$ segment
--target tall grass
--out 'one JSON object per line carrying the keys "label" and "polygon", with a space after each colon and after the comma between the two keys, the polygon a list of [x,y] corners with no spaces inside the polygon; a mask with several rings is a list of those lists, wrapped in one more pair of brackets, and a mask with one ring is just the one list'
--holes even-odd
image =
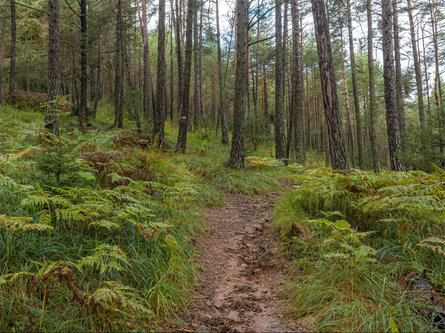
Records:
{"label": "tall grass", "polygon": [[438,292],[445,292],[445,283],[440,238],[430,238],[444,233],[445,200],[444,173],[439,168],[435,174],[419,172],[397,173],[384,173],[380,176],[360,171],[335,172],[327,169],[315,169],[307,176],[299,176],[300,184],[277,205],[274,226],[289,249],[294,259],[293,281],[288,284],[288,293],[294,304],[294,315],[315,330],[328,331],[387,331],[396,328],[403,331],[439,331],[431,320],[431,311],[435,307],[420,294],[412,293],[402,281],[407,274],[414,271],[431,281]]}

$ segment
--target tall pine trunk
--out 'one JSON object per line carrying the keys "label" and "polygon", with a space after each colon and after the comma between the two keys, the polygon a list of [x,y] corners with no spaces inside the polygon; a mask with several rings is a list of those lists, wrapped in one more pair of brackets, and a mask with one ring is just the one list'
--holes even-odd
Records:
{"label": "tall pine trunk", "polygon": [[198,18],[198,10],[195,10],[195,13],[193,23],[193,30],[194,48],[193,53],[194,61],[193,59],[194,65],[194,82],[193,105],[193,127],[195,131],[198,127],[200,114],[200,93],[199,88],[200,90],[199,75],[199,41]]}
{"label": "tall pine trunk", "polygon": [[123,28],[122,5],[122,1],[118,0],[117,3],[116,41],[115,60],[114,66],[115,72],[114,104],[115,117],[114,122],[114,126],[118,128],[123,128]]}
{"label": "tall pine trunk", "polygon": [[368,32],[368,59],[369,81],[369,88],[370,110],[369,112],[370,116],[370,132],[371,150],[373,162],[373,168],[375,173],[379,174],[380,172],[378,157],[376,127],[377,109],[376,104],[375,81],[374,67],[373,50],[373,33],[372,10],[372,0],[367,0],[367,10]]}
{"label": "tall pine trunk", "polygon": [[218,70],[218,77],[219,99],[219,109],[218,113],[220,117],[222,136],[222,143],[227,144],[229,143],[226,117],[225,102],[222,66],[222,56],[220,35],[219,12],[219,1],[221,0],[216,0],[216,14],[217,36]]}
{"label": "tall pine trunk", "polygon": [[348,160],[344,142],[342,135],[339,112],[339,105],[337,91],[337,83],[335,79],[335,74],[333,65],[332,52],[330,41],[330,36],[328,22],[326,15],[325,5],[323,0],[312,0],[312,9],[314,21],[319,61],[322,88],[326,121],[328,130],[329,142],[330,158],[333,169],[348,169]]}
{"label": "tall pine trunk", "polygon": [[393,28],[393,15],[392,0],[382,0],[382,37],[384,66],[384,87],[386,111],[386,116],[388,140],[391,166],[392,171],[404,171],[405,169],[404,165],[399,161],[398,155],[402,148],[400,134],[398,118],[397,99],[396,84],[394,64],[394,55],[393,36],[392,32]]}
{"label": "tall pine trunk", "polygon": [[281,0],[275,0],[275,27],[276,31],[275,38],[275,54],[276,58],[275,77],[275,155],[276,159],[282,159],[286,158],[286,143],[285,126],[284,103],[284,61],[283,52],[284,54],[282,39],[282,22],[281,7],[282,3]]}
{"label": "tall pine trunk", "polygon": [[[397,102],[399,125],[401,138],[403,143],[403,140],[406,136],[406,124],[404,107],[404,103],[402,81],[401,57],[400,52],[400,46],[399,29],[397,0],[393,0],[393,23],[394,37],[395,59],[396,83],[397,98]],[[403,144],[402,148],[403,150]]]}
{"label": "tall pine trunk", "polygon": [[158,22],[158,51],[157,80],[156,103],[156,107],[154,111],[154,133],[155,139],[158,145],[162,144],[164,140],[165,107],[165,101],[166,73],[165,50],[165,0],[159,0],[159,7],[158,11],[159,15]]}
{"label": "tall pine trunk", "polygon": [[236,48],[235,55],[236,59],[235,66],[235,90],[234,113],[234,126],[230,159],[231,166],[235,168],[244,168],[245,162],[245,115],[247,103],[248,83],[248,29],[249,17],[248,13],[249,5],[249,0],[236,0]]}
{"label": "tall pine trunk", "polygon": [[141,26],[143,43],[144,47],[143,56],[144,69],[143,82],[143,103],[144,115],[147,121],[150,121],[154,116],[154,109],[153,105],[154,101],[153,90],[153,82],[150,63],[149,46],[148,42],[147,21],[147,17],[146,0],[142,0],[142,13]]}
{"label": "tall pine trunk", "polygon": [[16,7],[15,0],[10,0],[10,4],[11,26],[11,39],[10,52],[11,56],[10,65],[10,71],[9,92],[9,96],[11,104],[15,104],[15,79],[16,57],[16,36],[17,32],[16,21]]}
{"label": "tall pine trunk", "polygon": [[82,128],[87,122],[87,7],[86,0],[80,0],[80,12],[81,34],[81,44],[80,42],[81,56],[80,64],[81,66],[81,87],[79,113],[79,124]]}
{"label": "tall pine trunk", "polygon": [[351,9],[351,0],[347,0],[348,31],[349,39],[350,58],[350,62],[352,78],[353,91],[356,126],[357,150],[358,148],[359,165],[360,169],[365,170],[365,164],[363,150],[363,145],[362,130],[360,109],[360,105],[358,93],[357,77],[355,59],[354,43],[352,22]]}
{"label": "tall pine trunk", "polygon": [[408,12],[412,49],[414,60],[416,83],[417,92],[419,117],[421,128],[423,131],[425,128],[425,122],[424,105],[422,81],[422,77],[417,46],[415,31],[414,19],[413,17],[411,0],[407,0]]}
{"label": "tall pine trunk", "polygon": [[292,28],[293,53],[292,70],[292,76],[291,111],[293,119],[293,145],[295,152],[296,162],[300,164],[305,164],[304,132],[304,85],[303,62],[303,53],[301,39],[301,34],[299,5],[298,0],[291,0]]}
{"label": "tall pine trunk", "polygon": [[189,115],[190,111],[189,104],[190,87],[192,55],[193,39],[192,33],[193,23],[193,18],[195,14],[196,8],[196,0],[188,0],[187,16],[186,21],[186,34],[185,57],[183,81],[182,94],[182,102],[179,127],[178,136],[176,147],[177,152],[185,153],[186,149],[187,139],[187,132],[189,124]]}
{"label": "tall pine trunk", "polygon": [[58,111],[55,102],[59,94],[59,82],[60,78],[59,67],[59,0],[49,0],[49,29],[48,70],[48,104],[45,119],[45,126],[46,130],[57,136],[59,135]]}

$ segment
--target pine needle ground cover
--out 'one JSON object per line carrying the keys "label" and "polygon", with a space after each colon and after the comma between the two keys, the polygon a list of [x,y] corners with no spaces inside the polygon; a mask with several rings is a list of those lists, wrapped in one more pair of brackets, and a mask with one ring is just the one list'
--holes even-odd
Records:
{"label": "pine needle ground cover", "polygon": [[[439,169],[431,174],[415,171],[404,173],[384,173],[380,176],[368,172],[354,171],[336,172],[323,168],[310,171],[307,176],[298,176],[296,188],[284,197],[277,207],[274,225],[291,254],[294,264],[287,292],[293,304],[293,313],[303,324],[320,331],[439,331],[440,304],[444,304],[441,294],[445,291],[444,254],[445,246],[445,173]],[[417,277],[426,282],[427,290],[416,290]]]}

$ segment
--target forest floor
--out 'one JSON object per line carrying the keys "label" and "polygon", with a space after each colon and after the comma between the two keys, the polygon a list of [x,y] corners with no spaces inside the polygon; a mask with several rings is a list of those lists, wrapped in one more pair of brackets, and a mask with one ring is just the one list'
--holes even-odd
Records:
{"label": "forest floor", "polygon": [[197,238],[195,246],[198,253],[197,264],[201,269],[190,306],[183,312],[179,314],[179,320],[170,326],[171,330],[186,332],[277,332],[306,330],[288,316],[289,310],[288,304],[280,297],[287,269],[290,263],[276,244],[270,227],[274,205],[279,198],[279,193],[274,192],[251,197],[237,194],[225,194],[226,207],[210,208],[202,212],[207,233]]}

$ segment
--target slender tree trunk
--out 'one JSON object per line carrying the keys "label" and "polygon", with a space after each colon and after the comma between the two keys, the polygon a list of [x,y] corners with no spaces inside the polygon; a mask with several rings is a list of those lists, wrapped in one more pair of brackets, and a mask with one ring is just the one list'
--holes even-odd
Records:
{"label": "slender tree trunk", "polygon": [[370,132],[371,150],[373,162],[373,168],[375,173],[379,174],[380,172],[379,164],[378,159],[377,138],[376,131],[376,121],[377,115],[375,85],[374,63],[373,54],[373,33],[372,10],[372,0],[367,0],[368,41],[368,62],[369,78],[369,82],[370,116]]}
{"label": "slender tree trunk", "polygon": [[122,0],[117,0],[117,14],[116,33],[116,37],[115,66],[115,78],[114,101],[115,115],[114,126],[118,128],[123,128],[123,29],[122,6]]}
{"label": "slender tree trunk", "polygon": [[427,115],[428,113],[427,125],[428,129],[431,129],[431,103],[429,85],[428,67],[427,63],[425,42],[424,25],[422,28],[422,37],[423,57],[424,72],[425,78],[425,83],[427,99]]}
{"label": "slender tree trunk", "polygon": [[343,34],[341,30],[340,37],[340,44],[342,64],[343,82],[345,97],[346,122],[347,136],[347,140],[350,151],[350,157],[352,164],[353,169],[356,167],[355,162],[355,148],[354,137],[352,127],[350,111],[350,105],[348,88],[346,72],[344,55],[343,40]]}
{"label": "slender tree trunk", "polygon": [[198,68],[199,86],[199,105],[200,103],[199,112],[199,119],[202,123],[204,120],[204,110],[203,95],[202,68],[202,62],[203,40],[203,14],[204,6],[202,3],[200,6],[200,14],[199,35],[199,46],[198,51],[199,55],[198,58],[199,64]]}
{"label": "slender tree trunk", "polygon": [[[177,94],[178,98],[177,105],[178,113],[182,108],[182,97],[183,75],[182,50],[181,41],[181,9],[180,11],[178,0],[175,1],[175,7],[173,5],[173,0],[170,0],[172,10],[172,14],[174,23],[175,33],[176,53],[177,59],[178,81],[177,90],[178,90]],[[176,18],[175,16],[176,13]]]}
{"label": "slender tree trunk", "polygon": [[229,142],[227,124],[226,118],[225,101],[223,80],[222,65],[222,56],[220,36],[219,13],[219,1],[221,0],[216,0],[216,14],[217,36],[217,41],[218,63],[218,77],[219,99],[219,109],[218,113],[220,117],[222,136],[222,144],[228,144]]}
{"label": "slender tree trunk", "polygon": [[275,30],[276,28],[275,42],[276,46],[275,51],[276,56],[275,81],[275,153],[276,159],[282,159],[286,158],[286,144],[285,127],[284,104],[284,98],[283,94],[284,90],[284,75],[283,60],[282,29],[281,0],[275,0]]}
{"label": "slender tree trunk", "polygon": [[11,40],[10,51],[11,55],[10,66],[10,73],[9,92],[9,96],[11,104],[15,104],[15,79],[16,57],[16,7],[15,0],[10,0],[11,27]]}
{"label": "slender tree trunk", "polygon": [[[399,32],[398,11],[397,0],[392,0],[393,12],[393,22],[394,38],[395,60],[396,86],[398,115],[399,125],[402,142],[406,136],[406,122],[405,118],[404,103],[402,83],[402,70],[401,66],[400,43]],[[403,150],[403,143],[402,148]]]}
{"label": "slender tree trunk", "polygon": [[236,0],[236,50],[235,54],[236,58],[235,85],[234,118],[234,127],[231,152],[230,161],[231,166],[235,168],[244,168],[245,160],[245,145],[244,141],[245,133],[245,115],[247,103],[248,79],[248,29],[249,17],[248,13],[249,7],[249,0]]}
{"label": "slender tree trunk", "polygon": [[199,81],[199,42],[198,19],[198,9],[195,12],[193,23],[193,30],[194,48],[193,52],[194,60],[194,83],[193,106],[193,127],[195,131],[198,128],[200,112],[200,94],[199,90],[200,86]]}
{"label": "slender tree trunk", "polygon": [[174,87],[173,89],[174,83],[174,71],[173,50],[173,8],[171,9],[170,22],[170,120],[173,121],[173,117],[174,97]]}
{"label": "slender tree trunk", "polygon": [[59,67],[59,0],[49,0],[49,29],[48,70],[48,105],[45,117],[45,126],[46,130],[59,137],[59,126],[56,100],[59,94],[59,82],[60,78]]}
{"label": "slender tree trunk", "polygon": [[181,117],[179,125],[178,138],[176,148],[177,152],[185,153],[186,149],[187,137],[187,132],[189,124],[189,103],[190,85],[191,71],[193,39],[192,33],[193,27],[193,18],[195,14],[196,10],[196,0],[188,0],[186,24],[186,36],[185,55],[184,74],[183,79],[182,98]]}
{"label": "slender tree trunk", "polygon": [[268,102],[267,82],[267,76],[266,67],[263,63],[262,69],[263,89],[263,113],[265,118],[265,122],[266,128],[269,133],[270,115],[269,117]]}
{"label": "slender tree trunk", "polygon": [[95,94],[94,110],[97,111],[98,102],[101,100],[102,96],[102,88],[101,90],[102,82],[102,41],[103,37],[102,32],[102,28],[100,25],[99,32],[98,53],[97,58],[98,56],[97,63],[97,72]]}
{"label": "slender tree trunk", "polygon": [[[154,100],[153,91],[153,83],[150,63],[149,46],[148,42],[147,21],[147,17],[146,0],[142,0],[142,15],[141,24],[142,36],[144,48],[143,57],[144,61],[143,90],[143,103],[144,115],[147,121],[151,121],[154,116],[154,109],[153,104]],[[138,4],[140,0],[136,0]]]}
{"label": "slender tree trunk", "polygon": [[305,164],[304,135],[304,85],[303,62],[303,53],[300,35],[300,16],[298,0],[291,0],[292,33],[293,49],[292,76],[291,110],[293,119],[293,129],[294,133],[293,136],[294,140],[293,144],[296,157],[296,162],[300,164]]}
{"label": "slender tree trunk", "polygon": [[397,156],[402,149],[401,142],[398,118],[396,84],[394,64],[394,51],[392,31],[393,29],[393,23],[392,0],[382,0],[382,37],[384,66],[384,84],[386,111],[386,117],[391,169],[394,171],[405,171],[405,168]]}
{"label": "slender tree trunk", "polygon": [[159,15],[158,22],[158,50],[157,81],[156,102],[156,106],[154,114],[154,136],[156,141],[158,145],[162,144],[164,140],[165,107],[165,98],[166,76],[165,47],[165,0],[159,0],[159,7],[158,11]]}
{"label": "slender tree trunk", "polygon": [[356,121],[356,132],[358,153],[359,161],[359,165],[360,169],[365,170],[365,164],[363,150],[363,145],[362,130],[360,108],[360,104],[358,92],[357,79],[355,59],[354,43],[353,34],[352,20],[351,9],[351,0],[347,0],[348,31],[349,39],[350,56],[350,60],[352,79],[353,88],[354,104],[355,115]]}
{"label": "slender tree trunk", "polygon": [[419,113],[419,117],[420,123],[422,130],[425,130],[425,122],[424,105],[422,81],[422,77],[417,47],[417,43],[415,33],[414,18],[413,20],[412,7],[411,0],[407,0],[408,12],[409,21],[412,47],[414,62],[416,81],[417,93]]}
{"label": "slender tree trunk", "polygon": [[81,58],[80,62],[81,68],[81,94],[79,110],[79,124],[82,128],[87,122],[87,7],[86,0],[80,0],[80,12],[81,34],[81,41],[80,45],[81,53]]}
{"label": "slender tree trunk", "polygon": [[322,89],[324,102],[325,116],[327,123],[329,139],[329,147],[332,165],[333,169],[348,169],[348,161],[344,141],[342,137],[339,113],[339,107],[337,91],[337,83],[335,79],[335,72],[334,72],[329,30],[325,7],[323,0],[312,0],[312,10],[314,19],[315,31],[319,60],[321,80]]}
{"label": "slender tree trunk", "polygon": [[0,106],[3,102],[3,95],[2,86],[3,71],[4,51],[4,37],[5,39],[3,24],[0,24],[1,33],[0,38]]}

